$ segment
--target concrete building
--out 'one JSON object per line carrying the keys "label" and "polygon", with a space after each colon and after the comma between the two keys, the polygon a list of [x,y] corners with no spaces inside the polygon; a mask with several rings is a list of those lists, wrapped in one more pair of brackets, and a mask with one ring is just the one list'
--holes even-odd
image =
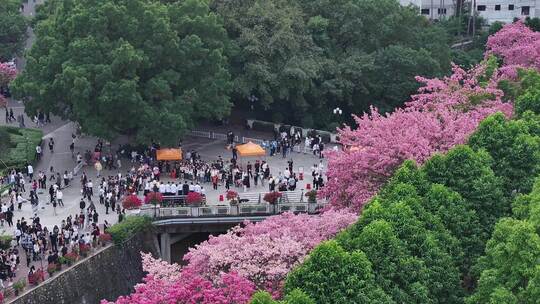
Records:
{"label": "concrete building", "polygon": [[476,12],[490,23],[497,21],[508,23],[513,21],[515,18],[540,17],[540,0],[476,0]]}
{"label": "concrete building", "polygon": [[[540,0],[467,0],[465,6],[468,7],[474,6],[473,10],[480,16],[484,18],[488,23],[492,23],[498,21],[507,23],[512,22],[515,18],[540,17]],[[418,7],[421,13],[430,19],[437,20],[443,19],[454,14],[456,0],[399,0],[402,5],[414,5]]]}

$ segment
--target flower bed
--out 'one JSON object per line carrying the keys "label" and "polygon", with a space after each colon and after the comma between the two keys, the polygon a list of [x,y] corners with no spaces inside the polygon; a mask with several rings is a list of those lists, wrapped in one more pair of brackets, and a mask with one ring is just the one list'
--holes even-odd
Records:
{"label": "flower bed", "polygon": [[135,195],[132,194],[127,196],[123,199],[122,204],[124,209],[134,209],[138,208],[142,205],[142,201]]}

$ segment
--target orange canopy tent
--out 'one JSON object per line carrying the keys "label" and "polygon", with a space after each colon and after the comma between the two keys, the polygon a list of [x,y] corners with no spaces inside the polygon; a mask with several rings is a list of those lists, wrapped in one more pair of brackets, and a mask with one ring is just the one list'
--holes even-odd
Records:
{"label": "orange canopy tent", "polygon": [[170,161],[181,160],[182,158],[182,150],[180,149],[160,149],[156,151],[157,160],[166,161]]}
{"label": "orange canopy tent", "polygon": [[239,156],[243,157],[264,156],[266,155],[266,151],[259,145],[252,142],[248,142],[248,143],[236,146],[237,150]]}

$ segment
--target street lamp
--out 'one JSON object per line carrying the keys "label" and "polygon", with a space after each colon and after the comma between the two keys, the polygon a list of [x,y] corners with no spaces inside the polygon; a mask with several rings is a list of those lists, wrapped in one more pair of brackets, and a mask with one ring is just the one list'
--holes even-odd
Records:
{"label": "street lamp", "polygon": [[249,100],[251,104],[250,105],[252,112],[254,109],[254,103],[259,100],[258,99],[255,95],[251,94],[248,98],[248,102]]}
{"label": "street lamp", "polygon": [[343,112],[342,109],[341,109],[338,107],[336,107],[333,111],[334,114],[337,115],[342,115]]}

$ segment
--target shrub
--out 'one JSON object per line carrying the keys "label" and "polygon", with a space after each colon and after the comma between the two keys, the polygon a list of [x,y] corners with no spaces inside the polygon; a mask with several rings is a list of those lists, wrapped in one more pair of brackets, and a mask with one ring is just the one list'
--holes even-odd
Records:
{"label": "shrub", "polygon": [[149,192],[145,197],[145,203],[147,204],[151,204],[156,205],[162,202],[163,202],[163,196],[161,193],[157,192]]}
{"label": "shrub", "polygon": [[88,254],[90,250],[90,246],[89,244],[79,243],[79,252],[81,256],[86,257]]}
{"label": "shrub", "polygon": [[[28,283],[35,285],[37,285],[45,280],[45,275],[42,269],[37,269],[33,274],[29,275],[28,276]],[[1,304],[3,302],[1,301],[0,301]]]}
{"label": "shrub", "polygon": [[[47,271],[49,274],[49,276],[52,276],[53,273],[57,271],[57,265],[53,263],[47,266]],[[14,287],[15,289],[15,284]]]}
{"label": "shrub", "polygon": [[9,235],[0,235],[0,249],[5,250],[9,249],[11,247],[11,243],[13,239],[13,237]]}
{"label": "shrub", "polygon": [[20,291],[22,290],[26,287],[26,283],[25,279],[22,279],[18,280],[15,284],[14,282],[13,287],[16,291]]}
{"label": "shrub", "polygon": [[152,226],[152,222],[151,218],[142,216],[130,216],[123,221],[109,228],[108,228],[107,232],[111,235],[113,240],[115,244],[121,244],[134,235],[139,232],[147,229]]}
{"label": "shrub", "polygon": [[263,200],[269,203],[269,204],[273,204],[277,203],[277,202],[282,195],[282,193],[274,191],[275,192],[270,192],[265,194]]}
{"label": "shrub", "polygon": [[111,242],[112,240],[112,236],[108,233],[102,233],[104,234],[100,234],[99,237],[100,242],[104,244],[107,243]]}
{"label": "shrub", "polygon": [[122,203],[124,209],[134,209],[138,208],[142,205],[142,201],[135,195],[129,195],[125,197]]}
{"label": "shrub", "polygon": [[63,257],[66,263],[67,264],[69,265],[74,263],[78,260],[79,256],[75,252],[72,252],[68,253]]}
{"label": "shrub", "polygon": [[316,190],[312,190],[307,192],[306,191],[305,196],[308,197],[308,202],[311,203],[315,203],[316,201],[317,196],[317,192]]}
{"label": "shrub", "polygon": [[[2,126],[0,129],[5,130],[4,134],[9,134],[9,143],[3,145],[5,150],[2,154],[4,157],[2,159],[7,167],[22,168],[26,167],[26,163],[33,163],[35,160],[35,147],[41,143],[43,133],[41,130],[31,129],[23,129],[6,126],[7,127]],[[1,140],[5,142],[5,139]]]}
{"label": "shrub", "polygon": [[187,196],[186,201],[188,204],[193,205],[201,204],[203,200],[203,198],[201,194],[196,192],[189,192]]}
{"label": "shrub", "polygon": [[230,200],[234,200],[238,198],[238,193],[236,191],[232,190],[228,190],[226,194],[226,199],[230,201]]}

